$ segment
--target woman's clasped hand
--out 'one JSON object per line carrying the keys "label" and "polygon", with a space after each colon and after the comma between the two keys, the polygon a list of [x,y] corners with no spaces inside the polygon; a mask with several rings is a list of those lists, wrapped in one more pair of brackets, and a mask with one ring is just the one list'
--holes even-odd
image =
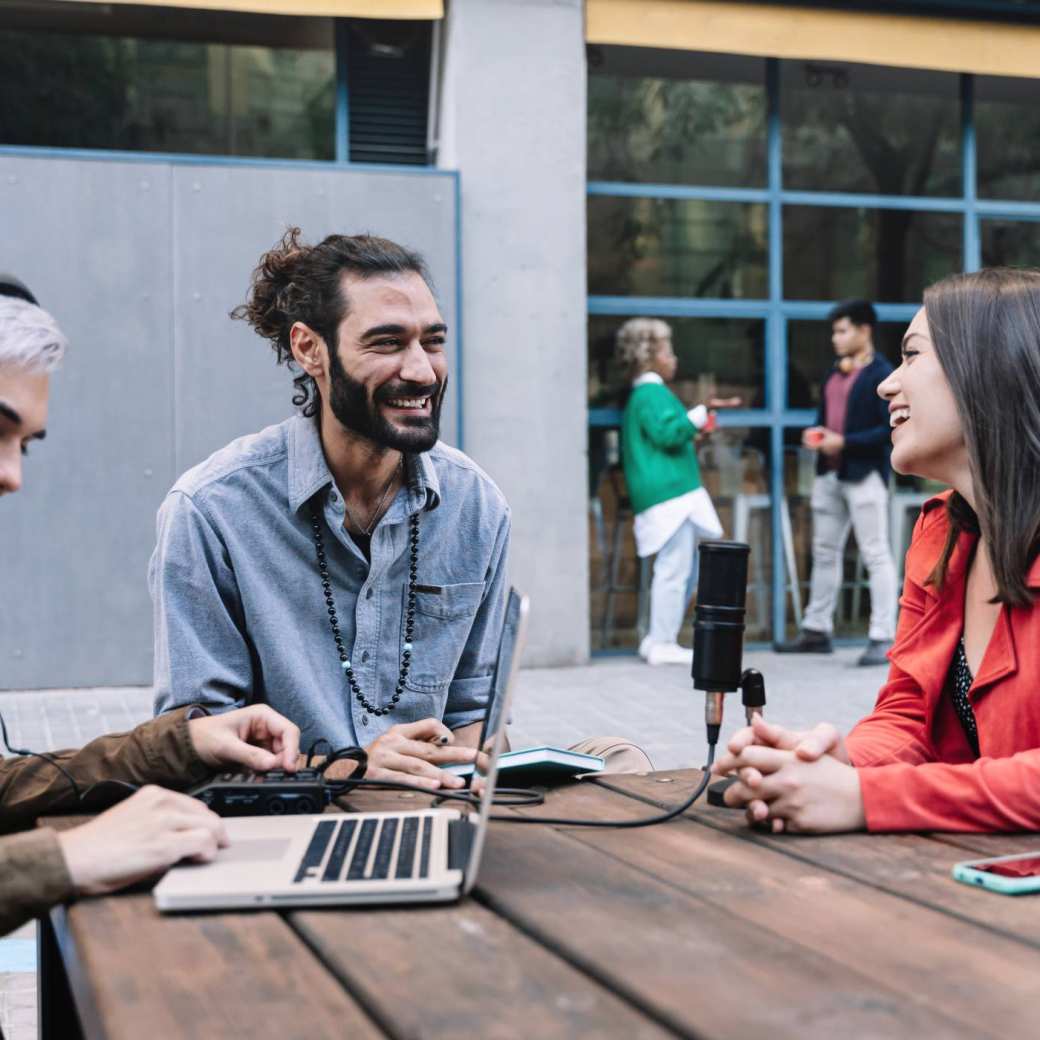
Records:
{"label": "woman's clasped hand", "polygon": [[728,741],[727,750],[714,764],[712,771],[716,775],[733,777],[736,781],[726,790],[725,801],[731,807],[744,809],[750,824],[768,828],[773,832],[816,833],[861,830],[865,825],[863,803],[857,770],[851,765],[843,737],[832,725],[823,723],[807,731],[793,731],[767,722],[757,714],[751,725],[740,730]]}

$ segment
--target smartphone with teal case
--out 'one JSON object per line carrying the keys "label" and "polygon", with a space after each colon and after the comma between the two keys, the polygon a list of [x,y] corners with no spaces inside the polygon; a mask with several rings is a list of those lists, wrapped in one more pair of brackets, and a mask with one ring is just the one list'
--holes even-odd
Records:
{"label": "smartphone with teal case", "polygon": [[1040,891],[1040,851],[956,863],[952,870],[952,875],[955,880],[1006,895],[1017,895]]}

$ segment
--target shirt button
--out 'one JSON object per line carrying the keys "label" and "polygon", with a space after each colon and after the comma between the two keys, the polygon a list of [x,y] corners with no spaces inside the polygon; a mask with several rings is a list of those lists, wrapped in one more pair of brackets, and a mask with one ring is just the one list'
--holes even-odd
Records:
{"label": "shirt button", "polygon": [[362,725],[367,726],[369,720],[367,714],[363,714],[361,720]]}
{"label": "shirt button", "polygon": [[366,599],[371,599],[373,595],[373,590],[370,586],[366,592]]}
{"label": "shirt button", "polygon": [[329,497],[330,497],[330,501],[334,503],[338,502],[338,496],[335,491],[331,491]]}
{"label": "shirt button", "polygon": [[364,651],[361,658],[363,663],[367,663],[370,657],[369,651]]}

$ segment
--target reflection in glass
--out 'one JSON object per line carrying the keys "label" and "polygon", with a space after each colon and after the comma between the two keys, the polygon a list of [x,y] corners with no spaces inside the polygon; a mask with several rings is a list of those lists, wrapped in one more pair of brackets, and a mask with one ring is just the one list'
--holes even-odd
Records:
{"label": "reflection in glass", "polygon": [[301,50],[100,36],[0,31],[0,47],[5,57],[0,66],[0,144],[320,159],[333,158],[334,55],[331,38],[326,50]]}
{"label": "reflection in glass", "polygon": [[781,76],[781,106],[783,125],[783,180],[785,189],[949,196],[961,194],[961,162],[959,154],[959,88],[956,74],[843,63],[784,61]]}
{"label": "reflection in glass", "polygon": [[588,178],[594,180],[746,186],[765,185],[765,117],[764,62],[756,59],[632,48],[596,47],[590,49],[588,91]]}
{"label": "reflection in glass", "polygon": [[975,122],[977,149],[978,193],[980,197],[1025,201],[1040,200],[1040,150],[1036,147],[1040,134],[1040,85],[1036,80],[999,77],[975,77]]}
{"label": "reflection in glass", "polygon": [[[818,408],[822,383],[834,364],[835,356],[831,341],[831,324],[826,321],[804,320],[788,320],[788,386],[787,403],[790,408]],[[880,322],[874,331],[874,348],[896,366],[900,364],[900,344],[907,327],[907,322]]]}
{"label": "reflection in glass", "polygon": [[765,205],[687,200],[593,196],[588,197],[588,277],[590,294],[730,298],[764,298],[767,294],[767,213]]}
{"label": "reflection in glass", "polygon": [[1040,267],[1040,222],[1031,221],[1023,222],[1007,220],[984,220],[980,222],[982,262],[984,266]]}
{"label": "reflection in glass", "polygon": [[887,302],[918,302],[926,285],[962,268],[962,219],[960,214],[891,210],[848,209],[827,207],[788,206],[783,209],[784,289],[787,299],[835,300],[854,297]]}

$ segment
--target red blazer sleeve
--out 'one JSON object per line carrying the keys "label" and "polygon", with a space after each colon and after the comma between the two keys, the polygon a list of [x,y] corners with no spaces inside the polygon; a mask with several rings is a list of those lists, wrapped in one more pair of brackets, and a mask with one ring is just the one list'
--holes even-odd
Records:
{"label": "red blazer sleeve", "polygon": [[1001,758],[983,758],[971,763],[957,765],[935,762],[918,765],[901,763],[858,769],[868,831],[932,830],[984,832],[1040,830],[1040,748]]}
{"label": "red blazer sleeve", "polygon": [[[936,756],[931,742],[923,692],[916,680],[892,663],[887,681],[880,691],[873,712],[858,723],[848,735],[846,743],[852,764],[858,768],[875,766],[883,763],[900,762],[914,765],[935,760]],[[917,624],[923,615],[928,595],[907,576],[904,583],[896,640],[897,646]],[[922,516],[915,527],[914,540],[926,518]]]}

